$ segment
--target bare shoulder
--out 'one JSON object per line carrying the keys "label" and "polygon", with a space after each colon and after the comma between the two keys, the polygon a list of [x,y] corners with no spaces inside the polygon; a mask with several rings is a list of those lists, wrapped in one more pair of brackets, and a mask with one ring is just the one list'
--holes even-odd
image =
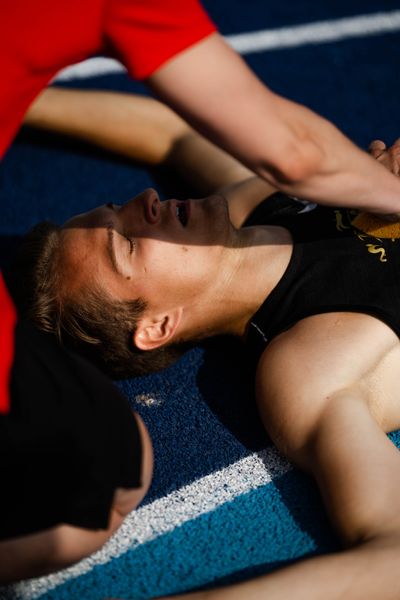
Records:
{"label": "bare shoulder", "polygon": [[256,392],[261,414],[267,428],[277,444],[289,439],[295,445],[301,445],[310,430],[329,401],[343,390],[351,390],[365,400],[379,425],[387,431],[400,426],[400,403],[397,392],[400,384],[400,343],[396,335],[386,324],[371,316],[359,313],[327,313],[306,318],[273,340],[264,352],[259,362],[256,380]]}
{"label": "bare shoulder", "polygon": [[314,476],[322,495],[327,511],[344,543],[349,546],[362,545],[367,541],[384,545],[400,535],[400,478],[399,474],[400,456],[398,451],[383,432],[400,426],[400,403],[398,399],[400,348],[398,339],[391,329],[380,321],[367,315],[352,313],[331,313],[311,317],[303,320],[274,340],[264,353],[259,364],[257,376],[257,394],[260,411],[266,427],[278,447],[294,462]]}

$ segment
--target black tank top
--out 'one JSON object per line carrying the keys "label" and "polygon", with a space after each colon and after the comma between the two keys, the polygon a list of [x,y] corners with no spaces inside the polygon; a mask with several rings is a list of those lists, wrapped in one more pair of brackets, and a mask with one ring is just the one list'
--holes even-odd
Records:
{"label": "black tank top", "polygon": [[[354,220],[358,213],[354,210],[336,209],[320,206],[309,212],[271,218],[267,200],[251,214],[245,225],[274,224],[287,228],[292,235],[293,249],[290,261],[284,275],[251,320],[248,327],[247,340],[257,359],[271,339],[305,317],[328,312],[360,312],[375,316],[387,324],[400,338],[400,239],[373,237],[355,226]],[[282,201],[287,202],[283,196]]]}

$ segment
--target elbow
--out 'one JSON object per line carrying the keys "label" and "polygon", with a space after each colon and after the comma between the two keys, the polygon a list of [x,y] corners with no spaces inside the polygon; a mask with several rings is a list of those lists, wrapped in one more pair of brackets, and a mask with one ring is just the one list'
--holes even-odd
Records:
{"label": "elbow", "polygon": [[282,191],[289,192],[300,189],[307,186],[313,179],[323,174],[324,164],[324,156],[322,150],[311,140],[300,140],[302,141],[291,142],[276,152],[269,162],[263,161],[257,168],[258,174],[269,181],[273,185]]}

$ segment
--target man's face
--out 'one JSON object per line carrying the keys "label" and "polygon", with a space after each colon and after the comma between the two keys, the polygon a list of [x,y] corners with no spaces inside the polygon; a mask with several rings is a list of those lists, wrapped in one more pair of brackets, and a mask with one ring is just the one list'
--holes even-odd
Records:
{"label": "man's face", "polygon": [[200,200],[185,201],[169,200],[161,203],[155,190],[149,188],[122,206],[108,204],[73,218],[64,225],[61,239],[65,289],[69,293],[93,282],[115,299],[128,300],[141,297],[155,310],[169,308],[178,303],[193,303],[219,275],[220,260],[226,248],[230,247],[233,229],[229,220],[226,202],[221,196],[213,196]]}

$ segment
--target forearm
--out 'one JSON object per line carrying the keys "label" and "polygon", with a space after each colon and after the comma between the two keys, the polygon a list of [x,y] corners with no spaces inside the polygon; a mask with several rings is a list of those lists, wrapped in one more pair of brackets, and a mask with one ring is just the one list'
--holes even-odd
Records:
{"label": "forearm", "polygon": [[357,207],[378,212],[398,212],[400,207],[400,181],[387,172],[353,144],[330,123],[304,107],[276,96],[259,81],[236,53],[231,50],[219,36],[214,35],[175,58],[153,75],[149,82],[156,92],[195,127],[273,185],[287,193],[321,203]]}
{"label": "forearm", "polygon": [[[285,183],[284,178],[277,182],[280,189],[288,193],[326,205],[354,207],[371,212],[382,213],[400,213],[400,180],[370,155],[357,147],[332,124],[303,106],[297,105],[283,98],[276,98],[276,110],[279,120],[283,122],[299,122],[298,139],[294,142],[298,150],[298,157],[294,151],[294,163],[309,165],[309,171],[305,170],[305,178],[301,177],[302,173],[296,174],[296,165],[293,166],[294,179]],[[288,170],[292,169],[289,162]]]}
{"label": "forearm", "polygon": [[130,158],[152,164],[159,164],[165,160],[175,141],[190,131],[189,126],[168,107],[151,98],[121,93],[55,88],[49,88],[42,92],[31,106],[25,117],[24,123],[34,127],[67,135],[80,139]]}
{"label": "forearm", "polygon": [[217,589],[180,595],[178,600],[241,600],[286,600],[291,597],[300,600],[341,600],[346,599],[359,600],[397,600],[400,596],[400,583],[397,572],[400,556],[400,539],[388,538],[367,543],[360,547],[337,554],[327,555],[307,560],[264,576],[238,584]]}

